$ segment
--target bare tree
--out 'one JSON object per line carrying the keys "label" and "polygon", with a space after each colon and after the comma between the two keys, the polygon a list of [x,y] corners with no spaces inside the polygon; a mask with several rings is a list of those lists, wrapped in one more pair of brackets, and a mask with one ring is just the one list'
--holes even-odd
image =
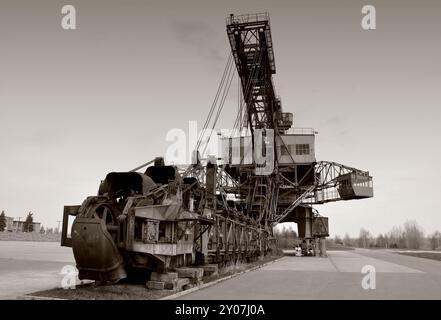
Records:
{"label": "bare tree", "polygon": [[344,245],[347,246],[353,246],[352,240],[349,235],[350,234],[346,233],[345,234],[343,241]]}
{"label": "bare tree", "polygon": [[406,246],[405,232],[404,232],[403,228],[399,226],[400,227],[393,227],[389,233],[389,247],[392,248],[405,248]]}
{"label": "bare tree", "polygon": [[429,238],[430,243],[432,251],[433,250],[437,250],[440,246],[441,238],[441,234],[437,229]]}
{"label": "bare tree", "polygon": [[390,240],[387,234],[385,232],[384,236],[385,248],[389,248],[390,244]]}
{"label": "bare tree", "polygon": [[334,240],[334,244],[337,245],[342,245],[344,244],[340,236],[339,235],[335,235]]}
{"label": "bare tree", "polygon": [[404,233],[405,235],[407,248],[412,249],[419,249],[421,246],[423,239],[424,234],[422,230],[415,220],[409,220],[404,223]]}
{"label": "bare tree", "polygon": [[363,228],[360,229],[360,230],[358,242],[359,247],[366,248],[368,249],[371,236],[369,231]]}

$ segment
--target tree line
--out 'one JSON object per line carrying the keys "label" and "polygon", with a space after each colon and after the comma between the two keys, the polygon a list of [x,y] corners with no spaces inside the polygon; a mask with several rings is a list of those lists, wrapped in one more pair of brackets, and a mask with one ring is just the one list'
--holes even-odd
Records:
{"label": "tree line", "polygon": [[297,232],[293,230],[284,226],[283,225],[282,230],[274,230],[274,238],[275,236],[277,242],[277,246],[281,249],[291,249],[295,247],[295,246],[298,242],[298,237]]}
{"label": "tree line", "polygon": [[352,238],[347,234],[342,238],[337,235],[330,241],[335,245],[343,245],[349,247],[372,248],[384,248],[407,249],[424,249],[437,250],[441,249],[441,234],[438,230],[426,236],[423,230],[415,220],[408,220],[401,226],[395,226],[387,233],[381,233],[375,236],[368,230],[361,227],[358,238]]}
{"label": "tree line", "polygon": [[[441,250],[441,232],[437,230],[431,234],[425,235],[422,229],[415,220],[408,220],[401,226],[394,226],[388,233],[381,233],[375,236],[368,230],[364,228],[360,228],[359,236],[355,238],[351,237],[346,233],[343,238],[337,235],[327,240],[329,246],[343,246],[348,247],[371,248],[411,249]],[[296,231],[283,226],[281,230],[274,230],[274,235],[280,249],[292,249],[299,241]]]}

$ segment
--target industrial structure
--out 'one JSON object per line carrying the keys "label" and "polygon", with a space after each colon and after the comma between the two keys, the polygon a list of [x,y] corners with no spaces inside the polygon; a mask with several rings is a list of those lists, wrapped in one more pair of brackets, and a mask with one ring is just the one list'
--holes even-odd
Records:
{"label": "industrial structure", "polygon": [[[184,266],[210,263],[222,265],[239,261],[249,261],[265,254],[276,246],[272,230],[277,223],[297,222],[299,237],[305,240],[315,253],[325,255],[325,238],[329,235],[327,218],[320,215],[314,206],[333,201],[369,198],[373,196],[372,177],[367,172],[332,162],[317,161],[315,157],[315,133],[313,129],[293,128],[293,113],[283,112],[281,100],[276,94],[272,77],[276,72],[274,51],[268,14],[227,16],[226,28],[231,51],[219,89],[203,130],[217,123],[236,69],[240,82],[240,95],[239,108],[233,131],[220,137],[222,152],[218,155],[204,155],[202,137],[198,141],[192,163],[184,167],[165,164],[163,158],[157,158],[129,172],[113,172],[108,174],[99,186],[98,195],[89,197],[80,205],[64,207],[62,246],[72,246],[80,278],[114,282],[125,277],[133,270],[139,268],[162,273]],[[69,216],[75,217],[69,238],[67,229]]]}

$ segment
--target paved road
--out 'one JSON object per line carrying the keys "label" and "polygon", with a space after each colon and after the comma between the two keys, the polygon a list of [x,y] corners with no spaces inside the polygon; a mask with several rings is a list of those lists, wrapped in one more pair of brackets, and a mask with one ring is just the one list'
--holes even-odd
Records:
{"label": "paved road", "polygon": [[[395,254],[382,250],[366,250],[358,249],[353,251],[329,251],[329,258],[286,256],[276,262],[259,269],[181,297],[180,299],[308,299],[441,299],[441,261],[432,260]],[[0,241],[0,299],[13,299],[17,296],[60,286],[62,277],[60,272],[64,265],[75,265],[71,249],[62,247],[57,243]],[[363,290],[361,283],[365,274],[361,274],[361,268],[366,265],[373,265],[376,271],[375,282],[376,290]]]}
{"label": "paved road", "polygon": [[[329,258],[311,257],[300,257],[286,256],[276,262],[259,269],[181,297],[180,299],[208,300],[213,299],[228,300],[241,299],[366,299],[441,299],[441,261],[432,260],[400,255],[383,250],[366,250],[358,249],[353,251],[329,251]],[[364,265],[370,265],[375,267],[375,289],[364,290],[362,286],[362,279],[367,275],[360,272]]]}
{"label": "paved road", "polygon": [[59,243],[53,242],[37,242],[15,241],[0,241],[0,299],[15,299],[17,296],[41,290],[50,289],[56,287],[60,287],[63,276],[60,272],[65,265],[70,265],[75,266],[74,259],[71,248],[61,247]]}

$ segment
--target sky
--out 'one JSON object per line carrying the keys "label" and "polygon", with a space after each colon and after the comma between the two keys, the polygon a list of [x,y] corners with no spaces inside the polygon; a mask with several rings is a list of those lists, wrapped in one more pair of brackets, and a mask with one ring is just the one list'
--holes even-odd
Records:
{"label": "sky", "polygon": [[[73,0],[67,1],[42,0],[38,1],[2,0],[0,7],[0,208],[9,216],[24,218],[29,211],[34,212],[34,219],[49,227],[55,227],[62,218],[63,206],[79,204],[88,196],[96,194],[100,181],[110,171],[126,171],[165,153],[170,144],[165,137],[172,128],[188,130],[189,120],[203,124],[214,97],[230,50],[225,29],[225,19],[229,14],[268,12],[270,16],[277,72],[274,76],[277,94],[281,95],[284,112],[293,112],[295,126],[316,128],[316,160],[333,161],[368,171],[374,178],[374,199],[333,203],[316,207],[321,214],[330,217],[330,234],[357,236],[361,226],[375,234],[384,233],[410,219],[416,220],[427,234],[441,229],[441,171],[437,166],[440,158],[441,82],[441,2],[434,0],[411,1],[405,0],[360,1],[356,0],[196,1]],[[222,129],[231,127],[237,113],[237,98],[233,95],[227,99],[219,125]],[[376,7],[376,30],[361,29],[361,9],[366,3]],[[61,9],[66,3],[76,7],[77,30],[63,30]]]}

